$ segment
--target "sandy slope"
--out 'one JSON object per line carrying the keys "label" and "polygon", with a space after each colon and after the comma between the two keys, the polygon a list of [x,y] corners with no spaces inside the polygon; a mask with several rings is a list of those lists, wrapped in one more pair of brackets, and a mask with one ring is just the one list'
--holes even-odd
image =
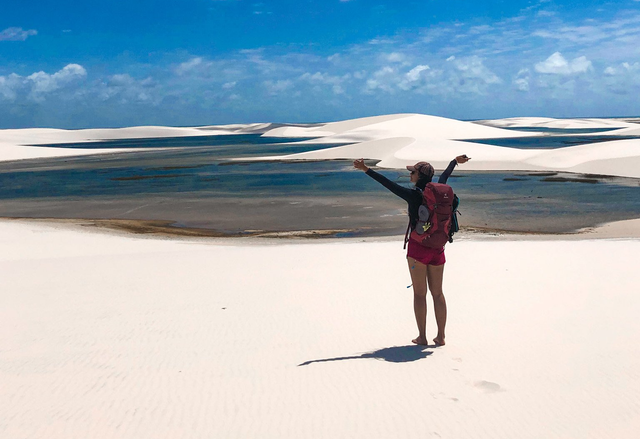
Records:
{"label": "sandy slope", "polygon": [[395,115],[378,116],[328,123],[322,126],[308,129],[299,129],[295,132],[291,130],[279,128],[265,132],[264,136],[298,136],[303,137],[308,136],[331,137],[331,142],[369,140],[398,135],[413,137],[429,138],[464,139],[499,138],[512,137],[533,136],[538,133],[512,131],[436,116],[417,114],[393,114]]}
{"label": "sandy slope", "polygon": [[562,120],[542,118],[523,118],[486,121],[481,124],[419,114],[396,114],[356,119],[311,126],[292,126],[272,128],[270,124],[231,125],[188,128],[154,127],[135,127],[118,129],[66,130],[40,129],[0,130],[0,160],[12,160],[45,156],[91,154],[118,151],[39,148],[25,145],[87,141],[101,139],[190,136],[208,134],[227,134],[260,133],[273,137],[316,137],[304,143],[349,143],[348,145],[297,154],[257,158],[261,160],[275,159],[280,160],[354,159],[361,157],[378,160],[381,167],[398,168],[423,160],[429,161],[437,168],[444,168],[453,157],[462,154],[471,156],[473,160],[465,165],[465,170],[524,171],[549,170],[601,174],[640,178],[640,139],[619,140],[578,146],[556,150],[497,147],[463,140],[545,135],[540,133],[509,130],[486,125],[507,126],[584,127],[598,128],[623,127],[606,134],[623,136],[640,135],[639,125],[613,120],[584,119]]}
{"label": "sandy slope", "polygon": [[637,124],[630,123],[619,120],[613,119],[583,118],[576,118],[560,119],[541,117],[516,117],[511,118],[477,121],[488,126],[499,127],[522,128],[555,128],[578,129],[583,128],[588,129],[611,128],[621,128],[634,127],[638,128]]}
{"label": "sandy slope", "polygon": [[[296,160],[311,160],[337,158],[349,159],[362,158],[379,160],[378,167],[400,168],[418,161],[427,160],[437,168],[444,169],[452,158],[465,153],[473,159],[465,165],[464,170],[523,171],[560,171],[601,174],[640,178],[640,140],[636,139],[613,141],[553,150],[545,149],[520,149],[488,145],[460,140],[473,139],[518,137],[545,135],[540,133],[512,131],[474,123],[423,115],[396,115],[391,118],[368,118],[338,123],[340,129],[332,129],[332,123],[314,129],[321,133],[322,137],[306,143],[327,143],[352,142],[348,145],[322,150],[261,159]],[[497,126],[534,126],[588,128],[625,127],[606,134],[623,136],[640,135],[639,125],[616,121],[585,119],[569,121],[541,118],[521,118],[514,120],[490,121]],[[299,136],[312,135],[308,132]]]}
{"label": "sandy slope", "polygon": [[[640,332],[637,257],[640,240],[513,242],[458,241],[447,248],[446,293],[449,307],[448,346],[423,349],[406,344],[415,334],[406,262],[400,242],[351,242],[277,245],[168,241],[99,234],[54,226],[3,220],[0,224],[2,286],[0,316],[0,383],[0,437],[23,439],[84,438],[327,438],[331,437],[406,438],[635,438],[640,427]],[[434,336],[434,321],[429,314],[428,330]]]}
{"label": "sandy slope", "polygon": [[63,148],[51,148],[32,146],[49,144],[93,142],[102,140],[177,137],[261,133],[269,128],[272,124],[236,124],[234,125],[208,126],[189,128],[154,126],[145,126],[117,128],[71,130],[40,128],[18,129],[8,129],[0,130],[0,161],[16,160],[43,157],[54,157],[75,156],[91,154],[102,154],[128,151],[133,149]]}

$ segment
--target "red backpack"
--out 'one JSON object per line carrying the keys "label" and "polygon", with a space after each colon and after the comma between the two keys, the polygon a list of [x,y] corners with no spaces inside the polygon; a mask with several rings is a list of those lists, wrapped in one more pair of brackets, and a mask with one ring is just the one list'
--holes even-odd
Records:
{"label": "red backpack", "polygon": [[[416,241],[423,246],[433,248],[442,248],[450,239],[450,234],[454,209],[454,199],[456,198],[452,188],[448,184],[434,183],[428,183],[422,193],[423,199],[418,211],[418,220],[415,229],[410,233],[410,238]],[[407,240],[405,237],[405,245]]]}

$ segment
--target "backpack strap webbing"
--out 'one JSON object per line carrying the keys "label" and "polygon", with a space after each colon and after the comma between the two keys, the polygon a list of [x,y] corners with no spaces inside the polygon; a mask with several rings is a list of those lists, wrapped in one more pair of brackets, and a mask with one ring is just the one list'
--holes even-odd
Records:
{"label": "backpack strap webbing", "polygon": [[405,234],[404,240],[404,244],[403,249],[406,249],[407,244],[409,240],[409,235],[411,224],[411,219],[409,219],[409,221]]}

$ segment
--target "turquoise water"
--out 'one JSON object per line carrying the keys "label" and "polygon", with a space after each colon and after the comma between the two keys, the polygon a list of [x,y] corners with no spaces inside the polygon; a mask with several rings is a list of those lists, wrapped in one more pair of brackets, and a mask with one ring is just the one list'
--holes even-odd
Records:
{"label": "turquoise water", "polygon": [[[154,217],[172,220],[180,224],[217,229],[216,206],[225,206],[224,216],[239,215],[233,208],[233,203],[255,200],[256,209],[266,208],[277,199],[303,199],[312,206],[312,200],[335,200],[334,206],[346,210],[354,197],[367,197],[370,216],[359,215],[354,227],[366,228],[374,235],[376,227],[389,227],[389,205],[397,205],[401,213],[404,203],[374,181],[353,168],[350,161],[342,160],[308,162],[265,162],[247,161],[252,157],[299,152],[333,146],[301,145],[292,143],[294,139],[271,139],[249,134],[249,136],[211,136],[194,138],[121,140],[106,142],[113,148],[135,145],[140,151],[103,156],[28,160],[0,165],[0,216],[81,217],[129,217],[125,213],[155,202]],[[638,180],[597,176],[551,173],[464,172],[463,168],[457,168],[449,182],[462,199],[462,210],[472,225],[507,229],[515,223],[521,229],[563,231],[612,220],[640,217],[640,185]],[[336,208],[325,203],[315,207],[318,213],[305,211],[308,227],[324,228],[327,218],[336,217]],[[265,209],[263,219],[282,229],[299,227],[295,209],[270,219]],[[379,170],[387,177],[402,184],[410,184],[405,171]],[[341,216],[346,224],[355,213],[344,211]],[[193,214],[206,205],[208,214]],[[231,157],[242,157],[246,161],[232,161]],[[138,210],[138,219],[144,219],[143,210]],[[399,228],[405,227],[404,220],[398,220]],[[142,150],[150,147],[160,147],[154,151]],[[94,145],[101,148],[106,144],[101,142]],[[103,208],[108,200],[109,210]]]}
{"label": "turquoise water", "polygon": [[616,140],[639,139],[640,136],[631,136],[597,135],[564,134],[562,135],[550,135],[526,137],[505,138],[493,139],[470,139],[466,141],[491,145],[523,149],[555,149],[585,144],[596,143]]}

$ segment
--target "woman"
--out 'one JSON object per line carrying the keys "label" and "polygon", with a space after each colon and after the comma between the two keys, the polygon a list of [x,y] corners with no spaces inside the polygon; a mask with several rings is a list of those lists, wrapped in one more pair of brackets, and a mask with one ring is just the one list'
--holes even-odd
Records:
{"label": "woman", "polygon": [[[442,288],[445,259],[444,248],[436,249],[424,247],[412,239],[409,239],[407,257],[414,293],[414,311],[418,328],[419,336],[411,341],[419,345],[427,345],[426,328],[426,319],[427,307],[426,302],[427,288],[431,291],[438,330],[438,334],[433,340],[436,345],[440,346],[445,344],[445,329],[447,313],[446,303]],[[419,162],[412,166],[407,166],[411,181],[416,186],[409,188],[399,185],[367,167],[362,158],[353,162],[355,168],[361,170],[407,202],[411,231],[415,228],[418,218],[418,210],[422,203],[422,193],[427,183],[431,182],[434,174],[434,169],[428,162]],[[465,155],[461,155],[452,160],[447,168],[439,178],[438,183],[445,183],[457,164],[464,164],[470,159]]]}

